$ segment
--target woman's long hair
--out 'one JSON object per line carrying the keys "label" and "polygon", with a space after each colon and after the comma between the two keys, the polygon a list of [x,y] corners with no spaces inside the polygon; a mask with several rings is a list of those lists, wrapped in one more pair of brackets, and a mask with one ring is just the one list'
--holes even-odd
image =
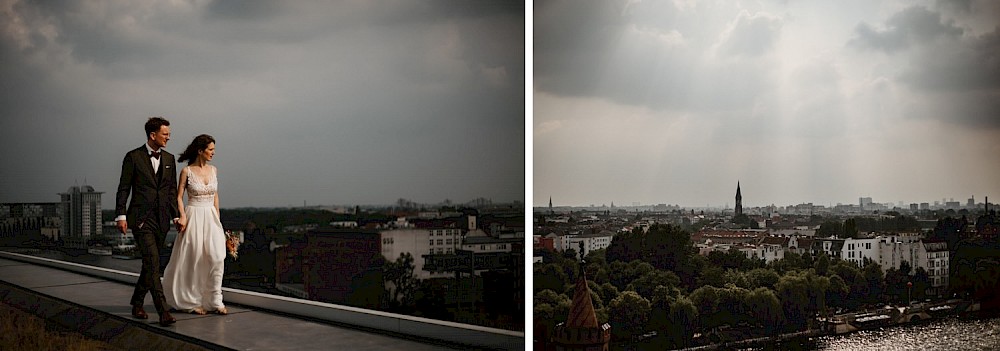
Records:
{"label": "woman's long hair", "polygon": [[206,134],[202,134],[194,138],[194,139],[187,147],[183,153],[179,157],[178,162],[182,162],[187,161],[189,165],[196,160],[199,153],[207,148],[209,144],[214,143],[215,139],[211,136]]}

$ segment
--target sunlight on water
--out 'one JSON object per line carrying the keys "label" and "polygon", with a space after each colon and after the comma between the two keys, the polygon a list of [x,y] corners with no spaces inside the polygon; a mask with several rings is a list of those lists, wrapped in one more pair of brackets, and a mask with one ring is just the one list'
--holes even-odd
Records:
{"label": "sunlight on water", "polygon": [[819,350],[945,350],[951,351],[968,350],[1000,350],[1000,319],[969,320],[950,319],[918,324],[875,330],[862,331],[842,336],[832,336],[817,338],[815,347]]}

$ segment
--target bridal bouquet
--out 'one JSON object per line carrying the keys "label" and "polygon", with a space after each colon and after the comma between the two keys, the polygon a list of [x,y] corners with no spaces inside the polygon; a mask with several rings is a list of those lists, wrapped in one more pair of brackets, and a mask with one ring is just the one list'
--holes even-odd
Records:
{"label": "bridal bouquet", "polygon": [[238,258],[238,249],[240,245],[240,237],[236,234],[231,231],[225,231],[226,239],[226,245],[229,255],[236,259]]}

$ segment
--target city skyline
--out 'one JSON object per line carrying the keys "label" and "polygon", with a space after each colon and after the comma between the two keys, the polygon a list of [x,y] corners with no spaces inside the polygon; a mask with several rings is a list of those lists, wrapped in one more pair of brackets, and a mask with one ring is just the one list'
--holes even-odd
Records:
{"label": "city skyline", "polygon": [[850,1],[837,3],[792,1],[729,2],[541,1],[534,5],[533,205],[546,204],[550,196],[561,204],[678,204],[688,206],[733,205],[737,181],[742,185],[744,205],[857,203],[859,197],[870,197],[879,202],[922,202],[945,198],[1000,196],[1000,103],[1000,68],[995,63],[1000,44],[1000,3],[984,1]]}
{"label": "city skyline", "polygon": [[[742,202],[744,208],[757,208],[773,206],[780,207],[792,206],[811,203],[815,206],[859,205],[861,198],[871,198],[873,204],[891,204],[897,207],[901,201],[904,209],[913,204],[926,203],[934,207],[935,203],[943,207],[946,202],[957,202],[962,207],[967,207],[968,199],[973,198],[976,205],[983,205],[989,196],[974,195],[961,198],[957,197],[941,197],[929,199],[913,199],[913,201],[899,200],[887,200],[875,198],[868,196],[856,196],[853,201],[823,202],[807,200],[791,203],[758,203],[744,196]],[[606,201],[593,201],[585,203],[561,203],[553,196],[552,201],[552,207],[612,207],[643,207],[660,205],[677,206],[684,208],[727,208],[731,209],[735,207],[735,190],[732,197],[724,201],[705,201],[701,203],[694,203],[688,204],[665,201],[642,202],[622,200]],[[548,200],[542,203],[534,202],[532,208],[548,208]],[[997,205],[997,200],[989,200],[991,205]]]}
{"label": "city skyline", "polygon": [[221,207],[266,207],[350,204],[392,204],[401,198],[420,203],[464,202],[483,197],[498,202],[525,201],[525,4],[514,2],[475,2],[458,4],[434,1],[396,3],[374,2],[163,2],[157,1],[40,3],[14,0],[0,3],[0,52],[4,91],[0,108],[0,202],[58,202],[58,193],[74,185],[89,185],[104,193],[102,208],[113,208],[123,155],[145,143],[143,125],[150,116],[163,116],[171,122],[172,137],[166,149],[177,156],[197,134],[215,136]]}

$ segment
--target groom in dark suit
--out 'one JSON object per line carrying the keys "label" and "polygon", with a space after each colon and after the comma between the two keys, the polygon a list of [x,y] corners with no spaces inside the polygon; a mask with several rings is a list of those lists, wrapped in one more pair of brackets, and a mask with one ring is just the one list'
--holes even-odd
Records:
{"label": "groom in dark suit", "polygon": [[[165,239],[172,221],[175,225],[179,216],[177,201],[176,161],[173,155],[163,150],[170,138],[169,122],[161,117],[150,117],[145,125],[147,140],[144,145],[127,153],[124,158],[116,199],[117,228],[124,234],[131,227],[142,258],[142,269],[131,299],[132,315],[136,318],[147,320],[148,316],[143,307],[147,292],[151,293],[154,305],[160,317],[159,324],[165,327],[176,322],[167,309],[160,277],[160,249],[164,247]],[[128,201],[131,192],[131,202]]]}

